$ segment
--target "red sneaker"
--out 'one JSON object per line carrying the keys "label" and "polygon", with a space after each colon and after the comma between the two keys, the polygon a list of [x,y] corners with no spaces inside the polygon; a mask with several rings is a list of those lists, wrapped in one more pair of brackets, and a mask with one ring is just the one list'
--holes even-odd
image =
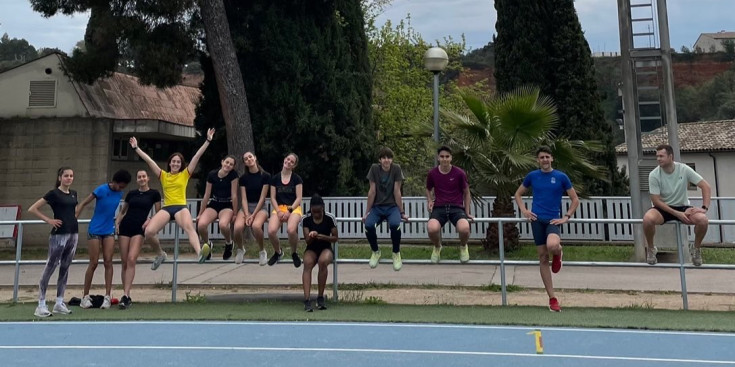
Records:
{"label": "red sneaker", "polygon": [[549,299],[549,310],[553,312],[561,312],[560,304],[559,303],[556,297]]}
{"label": "red sneaker", "polygon": [[561,270],[562,266],[562,262],[563,252],[562,252],[558,255],[553,255],[552,259],[552,263],[551,267],[552,273],[557,273]]}

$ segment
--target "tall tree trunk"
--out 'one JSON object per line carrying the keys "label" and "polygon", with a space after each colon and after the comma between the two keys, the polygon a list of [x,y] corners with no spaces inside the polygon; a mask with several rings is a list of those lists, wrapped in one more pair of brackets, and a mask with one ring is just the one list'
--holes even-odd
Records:
{"label": "tall tree trunk", "polygon": [[224,6],[223,0],[199,0],[198,2],[206,32],[207,46],[212,60],[222,112],[226,128],[228,153],[239,156],[245,152],[254,150],[254,142],[250,115],[244,83],[232,41],[229,25]]}

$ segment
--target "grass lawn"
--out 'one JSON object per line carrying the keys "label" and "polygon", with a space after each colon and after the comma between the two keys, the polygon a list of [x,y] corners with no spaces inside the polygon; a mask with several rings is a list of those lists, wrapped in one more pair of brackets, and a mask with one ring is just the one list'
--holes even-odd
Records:
{"label": "grass lawn", "polygon": [[[560,313],[551,313],[544,307],[509,306],[505,307],[433,305],[425,306],[353,303],[328,304],[329,310],[304,313],[301,302],[271,302],[249,303],[211,302],[198,299],[190,303],[184,302],[175,304],[161,303],[135,303],[131,309],[123,311],[117,309],[103,310],[97,309],[83,310],[75,306],[71,315],[49,317],[49,321],[126,320],[224,320],[317,321],[390,322],[472,324],[493,325],[515,325],[567,327],[582,327],[735,332],[735,312],[680,311],[625,308],[614,309],[594,308],[566,308]],[[38,319],[33,316],[35,303],[20,304],[0,304],[0,321],[30,321]]]}

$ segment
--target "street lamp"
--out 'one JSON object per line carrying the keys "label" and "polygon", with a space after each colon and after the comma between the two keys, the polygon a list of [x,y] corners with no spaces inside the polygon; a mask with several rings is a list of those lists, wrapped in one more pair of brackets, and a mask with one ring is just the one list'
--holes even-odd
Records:
{"label": "street lamp", "polygon": [[448,57],[446,51],[439,47],[433,47],[428,49],[424,55],[424,64],[426,68],[434,74],[434,92],[433,96],[434,118],[434,139],[437,144],[439,143],[439,103],[438,99],[439,93],[439,73],[445,69],[448,63]]}

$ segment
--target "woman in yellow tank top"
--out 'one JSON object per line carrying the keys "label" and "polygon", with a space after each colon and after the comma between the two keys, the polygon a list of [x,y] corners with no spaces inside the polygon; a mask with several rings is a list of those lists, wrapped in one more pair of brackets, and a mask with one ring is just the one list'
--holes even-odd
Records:
{"label": "woman in yellow tank top", "polygon": [[145,229],[145,236],[147,240],[153,237],[172,219],[186,232],[190,244],[197,254],[199,263],[203,263],[206,259],[211,250],[208,244],[201,246],[198,235],[194,227],[191,214],[187,206],[186,195],[186,189],[191,173],[195,170],[199,160],[211,142],[215,131],[211,127],[207,132],[206,140],[193,157],[189,165],[182,169],[185,165],[185,159],[181,153],[173,153],[168,159],[168,171],[162,170],[155,161],[138,147],[138,143],[135,137],[130,137],[130,144],[132,148],[149,166],[154,174],[160,179],[164,198],[164,206],[151,219]]}

